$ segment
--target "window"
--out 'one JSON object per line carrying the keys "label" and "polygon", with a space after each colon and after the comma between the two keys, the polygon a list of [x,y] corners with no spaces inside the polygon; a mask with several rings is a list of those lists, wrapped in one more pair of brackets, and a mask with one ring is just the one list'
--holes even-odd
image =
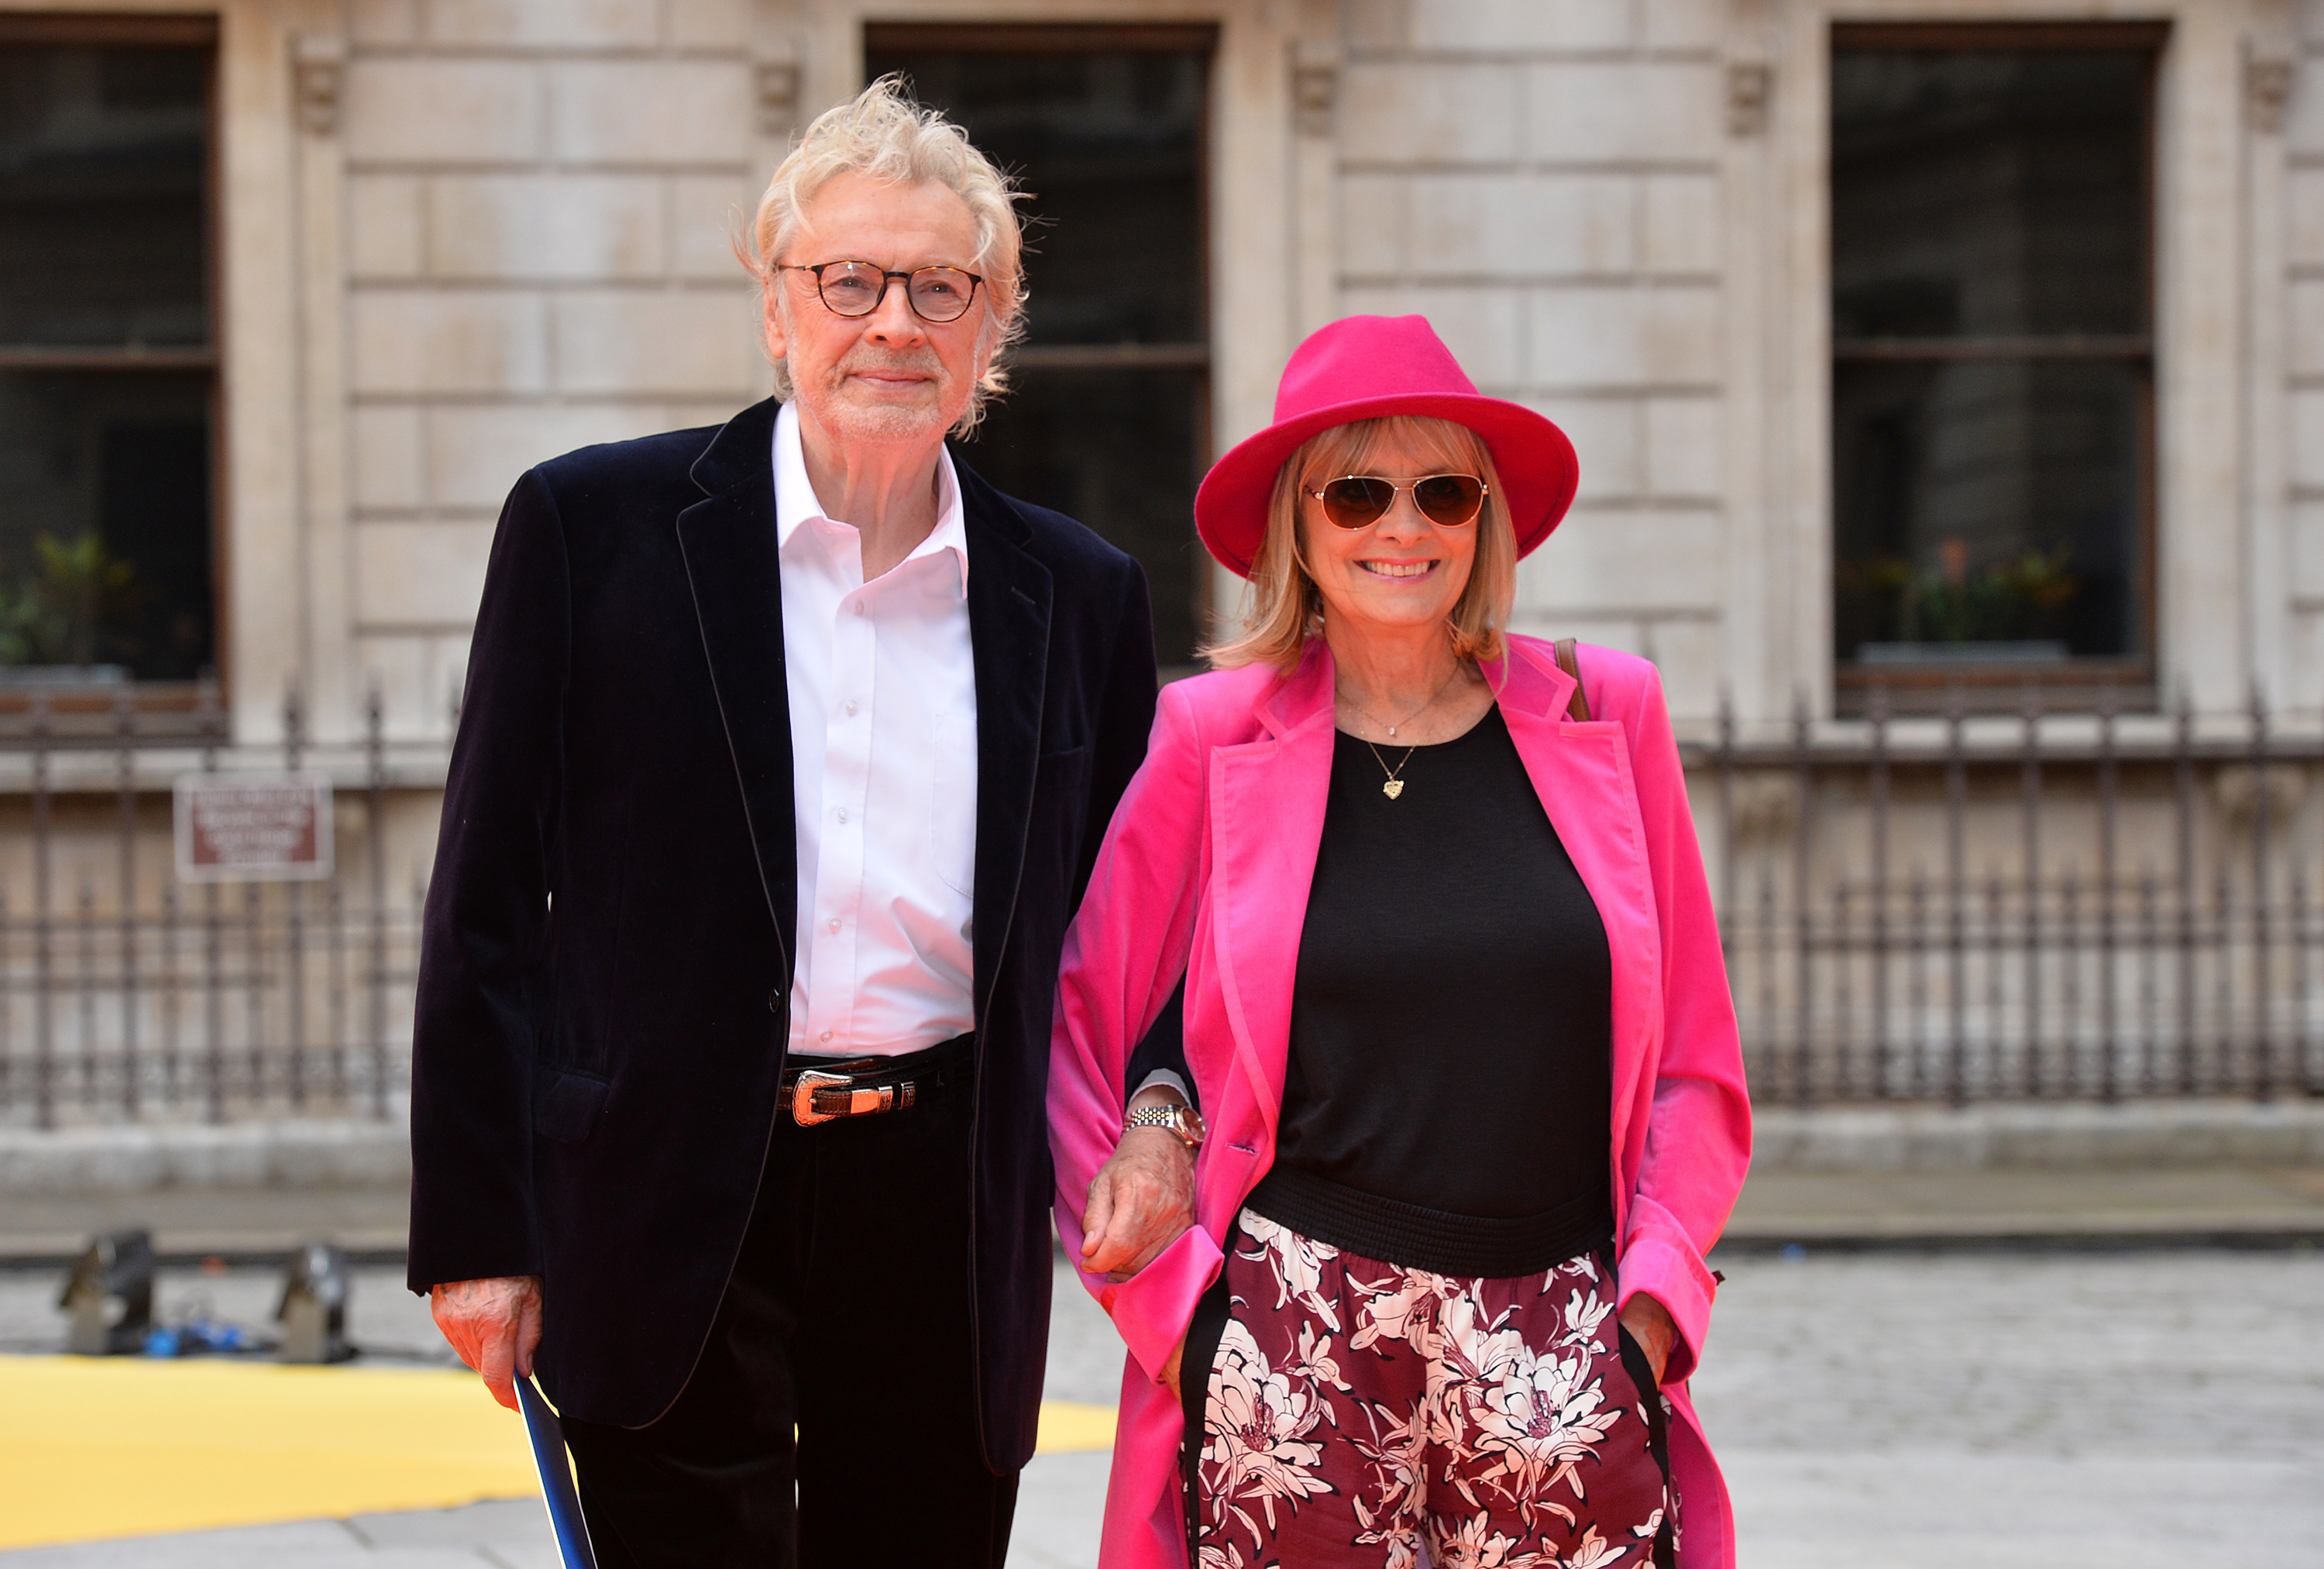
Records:
{"label": "window", "polygon": [[206,20],[0,17],[0,681],[31,678],[69,684],[191,680],[214,666],[213,529],[217,354],[210,262],[214,26]]}
{"label": "window", "polygon": [[1875,681],[1904,697],[1959,682],[2012,701],[2028,678],[2052,688],[2153,680],[2153,434],[2152,103],[2161,27],[1886,27],[1836,26],[1831,56],[1831,305],[1836,659],[1845,708]]}
{"label": "window", "polygon": [[1028,340],[1011,355],[1012,392],[991,409],[964,457],[1002,491],[1075,517],[1140,560],[1151,584],[1158,660],[1167,667],[1191,667],[1205,610],[1208,571],[1193,527],[1193,496],[1208,460],[1209,394],[1204,170],[1207,74],[1214,37],[1209,27],[870,26],[866,34],[868,73],[905,72],[920,101],[940,108],[1027,189]]}

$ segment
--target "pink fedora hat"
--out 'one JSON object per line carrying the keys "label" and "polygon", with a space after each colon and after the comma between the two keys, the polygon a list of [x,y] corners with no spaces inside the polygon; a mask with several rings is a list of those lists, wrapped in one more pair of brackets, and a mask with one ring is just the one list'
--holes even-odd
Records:
{"label": "pink fedora hat", "polygon": [[1578,463],[1570,440],[1553,421],[1516,403],[1480,393],[1423,316],[1355,316],[1332,323],[1312,335],[1293,352],[1279,383],[1273,424],[1238,445],[1219,460],[1203,481],[1194,504],[1198,531],[1208,550],[1229,569],[1247,577],[1265,536],[1268,505],[1277,473],[1289,456],[1310,437],[1337,425],[1394,414],[1436,416],[1467,426],[1484,440],[1496,466],[1520,558],[1539,545],[1566,513],[1578,483]]}

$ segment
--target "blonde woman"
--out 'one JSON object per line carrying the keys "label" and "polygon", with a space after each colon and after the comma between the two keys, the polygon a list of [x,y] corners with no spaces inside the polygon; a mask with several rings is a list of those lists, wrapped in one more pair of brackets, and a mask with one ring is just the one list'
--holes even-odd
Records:
{"label": "blonde woman", "polygon": [[[1726,1494],[1684,1396],[1715,1291],[1705,1262],[1748,1166],[1748,1112],[1731,1004],[1674,740],[1654,668],[1614,651],[1552,646],[1507,632],[1516,563],[1556,527],[1576,486],[1573,449],[1550,420],[1476,390],[1422,318],[1339,321],[1304,343],[1283,374],[1275,424],[1227,454],[1204,483],[1196,513],[1206,547],[1255,588],[1246,630],[1212,652],[1215,671],[1165,689],[1148,758],[1121,801],[1066,946],[1049,1092],[1061,1230],[1130,1351],[1100,1563],[1111,1569],[1354,1565],[1728,1565]],[[1174,1091],[1128,1080],[1131,1051],[1176,997],[1183,1011],[1184,1075],[1197,1106],[1146,1109]],[[1195,1221],[1147,1262],[1144,1238],[1174,1185],[1122,1179],[1177,1160]]]}

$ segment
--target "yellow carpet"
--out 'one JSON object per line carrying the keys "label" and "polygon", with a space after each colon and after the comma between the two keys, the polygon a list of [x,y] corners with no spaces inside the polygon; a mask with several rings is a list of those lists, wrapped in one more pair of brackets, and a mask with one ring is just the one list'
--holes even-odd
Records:
{"label": "yellow carpet", "polygon": [[[491,1401],[466,1371],[298,1368],[244,1362],[0,1356],[0,1548],[461,1504],[537,1491],[520,1420]],[[1110,1447],[1115,1415],[1110,1407],[1045,1402],[1038,1445],[1045,1454]]]}

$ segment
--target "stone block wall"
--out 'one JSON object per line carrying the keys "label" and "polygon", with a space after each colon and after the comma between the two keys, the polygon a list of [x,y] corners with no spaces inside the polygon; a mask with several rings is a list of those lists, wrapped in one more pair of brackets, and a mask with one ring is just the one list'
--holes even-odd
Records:
{"label": "stone block wall", "polygon": [[[1821,681],[1803,606],[1827,592],[1809,533],[1823,514],[1803,432],[1821,426],[1812,363],[1784,363],[1821,291],[1808,283],[1748,353],[1736,347],[1807,254],[1773,232],[1797,193],[1776,180],[1805,133],[1768,129],[1747,146],[1729,128],[1729,54],[1743,35],[1732,0],[1344,0],[1314,13],[1337,30],[1339,83],[1323,149],[1329,216],[1314,218],[1323,279],[1300,309],[1426,313],[1482,385],[1557,419],[1582,455],[1582,495],[1569,523],[1521,571],[1519,628],[1629,648],[1658,661],[1682,727],[1701,732],[1732,679],[1768,720]],[[753,61],[797,53],[821,108],[834,82],[812,14],[746,0],[349,0],[343,135],[353,664],[386,675],[401,734],[441,734],[498,503],[524,466],[578,445],[723,418],[766,387],[749,293],[726,242],[780,144],[761,126]],[[2298,0],[2298,69],[2283,108],[2281,163],[2255,162],[2257,196],[2218,212],[2216,165],[2181,148],[2225,113],[2240,34],[2212,12],[2177,10],[2179,80],[2162,152],[2179,197],[2161,212],[2181,316],[2218,292],[2167,233],[2176,213],[2204,234],[2282,224],[2281,316],[2282,418],[2233,379],[2241,349],[2173,388],[2158,461],[2165,543],[2197,543],[2159,559],[2167,667],[2216,708],[2264,669],[2276,709],[2312,715],[2324,699],[2324,0]],[[2239,485],[2276,494],[2268,465],[2219,455],[2280,422],[2288,490],[2249,505],[2257,540],[2231,537]],[[1222,211],[1280,189],[1293,167],[1220,167]],[[1220,114],[1253,113],[1250,81],[1222,69]],[[1775,87],[1779,107],[1813,91],[1788,56]],[[2259,597],[2255,611],[2189,614],[2223,594]],[[2170,369],[2213,328],[2173,328]],[[929,0],[899,0],[898,14],[967,14]],[[1019,12],[1068,16],[1062,0],[1030,0]],[[2051,14],[2034,0],[2006,0],[2011,15]],[[1805,410],[1792,429],[1775,380]]]}
{"label": "stone block wall", "polygon": [[500,501],[526,466],[577,447],[722,420],[766,392],[769,374],[754,340],[754,297],[727,244],[761,187],[749,0],[354,0],[345,93],[347,386],[355,659],[383,679],[397,734],[447,734]]}
{"label": "stone block wall", "polygon": [[1646,654],[1661,665],[1675,713],[1700,721],[1716,708],[1721,667],[1723,367],[1720,214],[1724,101],[1718,47],[1725,7],[1715,0],[1364,0],[1343,7],[1345,60],[1337,125],[1340,305],[1345,312],[1425,313],[1484,391],[1523,401],[1559,422],[1574,440],[1582,470],[1578,504],[1558,533],[1521,568],[1517,626],[1542,635],[1572,635]]}
{"label": "stone block wall", "polygon": [[2290,323],[2289,548],[2290,640],[2294,705],[2311,711],[2324,708],[2324,2],[2306,0],[2301,9],[2301,40],[2297,68],[2286,109],[2286,256]]}

